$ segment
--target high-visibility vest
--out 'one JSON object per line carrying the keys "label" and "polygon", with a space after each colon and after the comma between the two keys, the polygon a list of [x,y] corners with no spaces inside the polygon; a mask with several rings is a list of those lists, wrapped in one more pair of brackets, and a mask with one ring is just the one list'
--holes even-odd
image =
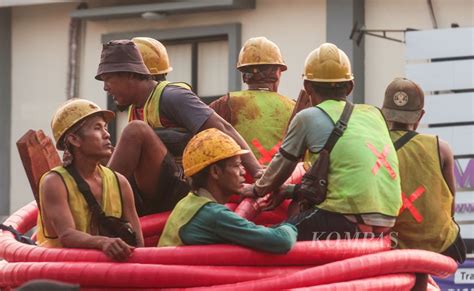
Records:
{"label": "high-visibility vest", "polygon": [[[422,249],[440,253],[445,251],[455,240],[459,231],[459,228],[451,215],[452,210],[453,196],[443,176],[439,154],[438,137],[424,134],[417,134],[397,151],[399,162],[402,190],[403,205],[395,224],[393,231],[398,233],[398,248],[409,248]],[[405,131],[391,131],[391,137],[394,142],[407,132]]]}
{"label": "high-visibility vest", "polygon": [[[43,176],[40,182],[40,186],[43,179],[48,173],[53,172],[58,173],[62,178],[68,192],[68,203],[75,225],[76,230],[93,235],[97,235],[97,233],[92,233],[91,224],[91,219],[92,213],[83,195],[79,190],[77,185],[74,179],[64,167],[59,166],[54,168]],[[122,196],[117,177],[113,171],[105,166],[98,165],[102,180],[102,200],[100,204],[106,215],[121,218],[123,213],[122,204]],[[62,246],[57,236],[49,234],[44,224],[41,212],[43,208],[42,202],[45,194],[40,191],[40,210],[38,215],[37,224],[38,228],[37,235],[37,241],[40,246],[49,247],[62,247]]]}
{"label": "high-visibility vest", "polygon": [[275,92],[259,90],[246,90],[229,93],[229,105],[231,112],[231,124],[245,140],[261,164],[268,164],[273,156],[278,150],[286,129],[292,112],[294,107],[294,102],[288,98]]}
{"label": "high-visibility vest", "polygon": [[[377,213],[389,216],[396,217],[402,204],[400,194],[400,180],[398,170],[398,160],[384,119],[380,111],[372,106],[358,103],[354,108],[346,129],[330,153],[330,164],[328,178],[328,188],[326,200],[316,207],[329,211],[345,214],[366,214]],[[327,100],[316,106],[329,115],[334,124],[339,120],[345,105],[345,101]],[[310,160],[314,162],[317,157],[317,153],[310,153]]]}
{"label": "high-visibility vest", "polygon": [[199,196],[191,192],[186,196],[186,197],[179,201],[173,210],[166,223],[165,227],[158,243],[158,247],[171,246],[177,246],[184,245],[179,235],[180,229],[188,223],[202,207],[209,203],[214,202],[207,198]]}
{"label": "high-visibility vest", "polygon": [[[172,83],[168,81],[160,81],[157,85],[147,100],[145,104],[143,109],[144,117],[144,121],[148,123],[152,128],[162,128],[163,126],[160,120],[160,109],[159,111],[160,101],[161,97],[164,90],[168,85],[172,85],[179,86],[186,89],[191,90],[191,88],[188,84],[181,82]],[[135,119],[134,115],[133,113],[135,109],[135,105],[130,105],[128,112],[128,120],[131,121]]]}

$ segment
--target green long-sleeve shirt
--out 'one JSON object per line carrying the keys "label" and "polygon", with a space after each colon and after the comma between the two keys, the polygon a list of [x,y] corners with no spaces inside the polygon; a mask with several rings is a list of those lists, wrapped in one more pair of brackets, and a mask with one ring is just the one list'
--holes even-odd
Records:
{"label": "green long-sleeve shirt", "polygon": [[240,245],[258,250],[275,253],[286,253],[292,248],[296,241],[297,231],[293,225],[284,223],[274,227],[266,227],[257,225],[243,218],[231,211],[226,207],[215,202],[211,202],[203,206],[189,222],[180,229],[179,236],[184,244],[189,245],[231,243]]}

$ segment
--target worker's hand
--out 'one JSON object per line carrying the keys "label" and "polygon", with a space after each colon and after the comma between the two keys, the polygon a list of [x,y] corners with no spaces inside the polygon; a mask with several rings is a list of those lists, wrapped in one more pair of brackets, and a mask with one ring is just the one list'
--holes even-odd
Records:
{"label": "worker's hand", "polygon": [[259,198],[255,195],[254,188],[254,184],[247,184],[245,183],[243,187],[243,189],[240,194],[244,198]]}
{"label": "worker's hand", "polygon": [[117,261],[123,261],[127,259],[131,256],[132,252],[134,249],[134,247],[130,246],[121,239],[119,238],[109,238],[107,237],[104,241],[102,245],[102,251],[110,258]]}
{"label": "worker's hand", "polygon": [[269,211],[274,209],[277,207],[285,200],[287,192],[286,189],[286,185],[282,185],[279,189],[271,193],[268,197],[268,201],[266,206],[262,207],[262,211]]}
{"label": "worker's hand", "polygon": [[270,193],[266,195],[255,200],[257,204],[259,209],[261,210],[267,207],[268,207],[269,203],[271,202],[270,198],[271,194]]}

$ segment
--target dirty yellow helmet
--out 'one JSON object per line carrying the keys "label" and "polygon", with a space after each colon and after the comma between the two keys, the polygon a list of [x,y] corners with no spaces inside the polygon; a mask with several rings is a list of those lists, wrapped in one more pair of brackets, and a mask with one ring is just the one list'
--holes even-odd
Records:
{"label": "dirty yellow helmet", "polygon": [[247,40],[239,53],[239,57],[237,65],[237,69],[241,70],[244,67],[254,65],[280,65],[283,71],[287,70],[287,67],[285,63],[282,58],[279,47],[276,44],[264,37],[255,37]]}
{"label": "dirty yellow helmet", "polygon": [[184,174],[189,178],[208,166],[218,161],[235,156],[250,152],[247,150],[243,150],[236,142],[236,141],[226,134],[214,128],[210,128],[200,132],[191,139],[184,150],[183,155],[183,162]]}
{"label": "dirty yellow helmet", "polygon": [[325,43],[311,52],[306,58],[304,70],[304,79],[309,81],[320,82],[346,82],[354,79],[351,69],[351,65],[349,59],[346,54],[335,45],[331,43]]}
{"label": "dirty yellow helmet", "polygon": [[152,75],[156,75],[168,73],[174,69],[170,65],[167,51],[165,47],[162,43],[155,39],[147,37],[136,37],[132,39],[132,40],[138,48],[142,56],[144,62],[146,66]]}
{"label": "dirty yellow helmet", "polygon": [[67,131],[79,122],[85,119],[85,118],[94,114],[102,114],[106,122],[112,120],[115,116],[114,112],[107,110],[103,110],[96,104],[88,100],[78,98],[74,98],[67,101],[60,106],[55,113],[51,122],[51,126],[54,138],[56,142],[56,146],[58,150],[65,150],[64,138]]}

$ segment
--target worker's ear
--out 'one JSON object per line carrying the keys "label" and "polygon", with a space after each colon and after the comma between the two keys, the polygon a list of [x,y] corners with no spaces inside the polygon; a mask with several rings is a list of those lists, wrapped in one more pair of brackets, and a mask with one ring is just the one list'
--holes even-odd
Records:
{"label": "worker's ear", "polygon": [[352,81],[348,82],[347,87],[346,96],[348,96],[352,93],[354,86],[354,82],[351,80]]}
{"label": "worker's ear", "polygon": [[424,109],[423,108],[420,116],[414,126],[414,130],[416,130],[418,127],[421,120],[425,113]]}
{"label": "worker's ear", "polygon": [[222,170],[217,164],[212,164],[209,169],[209,174],[212,179],[218,180],[220,177]]}
{"label": "worker's ear", "polygon": [[68,144],[73,145],[75,147],[79,147],[80,145],[80,138],[75,134],[68,134],[65,138],[65,142]]}
{"label": "worker's ear", "polygon": [[310,99],[314,94],[314,91],[310,81],[304,80],[304,81],[303,85],[306,92],[309,97],[310,95]]}

